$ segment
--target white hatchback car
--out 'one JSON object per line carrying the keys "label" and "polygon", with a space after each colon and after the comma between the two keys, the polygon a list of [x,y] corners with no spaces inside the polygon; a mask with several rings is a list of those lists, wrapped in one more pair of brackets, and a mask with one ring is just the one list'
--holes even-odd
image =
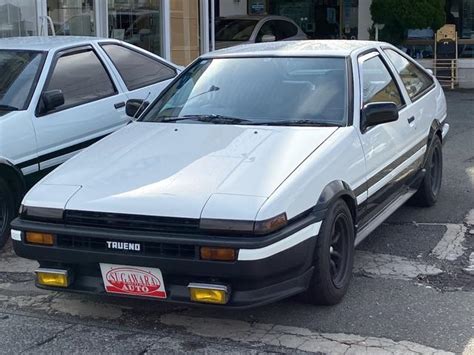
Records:
{"label": "white hatchback car", "polygon": [[180,68],[149,52],[117,40],[86,37],[25,37],[0,39],[0,248],[10,234],[8,227],[30,182],[34,181],[84,148],[131,121],[126,114],[126,100],[141,99],[153,100],[179,72]]}
{"label": "white hatchback car", "polygon": [[67,162],[33,188],[24,199],[20,217],[13,222],[12,236],[18,256],[38,260],[37,286],[48,289],[104,294],[108,293],[185,303],[207,303],[236,308],[256,306],[303,292],[312,303],[336,304],[346,293],[351,276],[355,246],[411,197],[424,206],[433,205],[438,198],[442,179],[442,143],[448,130],[445,95],[437,80],[415,62],[392,46],[384,43],[349,41],[302,41],[241,46],[205,55],[184,71],[143,114],[140,120],[113,134]]}

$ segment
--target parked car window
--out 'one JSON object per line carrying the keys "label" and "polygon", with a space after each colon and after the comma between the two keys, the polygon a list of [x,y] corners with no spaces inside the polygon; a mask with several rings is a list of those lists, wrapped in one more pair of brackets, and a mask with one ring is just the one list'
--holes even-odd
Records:
{"label": "parked car window", "polygon": [[16,110],[23,110],[27,108],[33,88],[36,84],[36,79],[39,74],[44,56],[43,52],[31,51],[9,50],[0,50],[0,112]]}
{"label": "parked car window", "polygon": [[400,76],[405,87],[411,99],[415,98],[424,92],[431,87],[434,83],[433,79],[429,75],[423,71],[417,66],[406,58],[391,49],[387,49],[385,52],[394,66]]}
{"label": "parked car window", "polygon": [[277,34],[277,40],[281,40],[289,38],[297,35],[298,31],[298,28],[292,23],[288,21],[282,20],[278,20],[276,21],[275,22],[275,27]]}
{"label": "parked car window", "polygon": [[266,21],[260,29],[257,35],[256,42],[261,42],[264,35],[274,35],[276,40],[279,40],[278,37],[275,25],[275,21]]}
{"label": "parked car window", "polygon": [[399,89],[389,71],[379,56],[377,56],[365,61],[362,65],[363,100],[363,104],[378,102],[393,102],[399,107],[403,105],[402,97]]}
{"label": "parked car window", "polygon": [[118,70],[126,85],[129,90],[133,90],[173,78],[177,75],[175,69],[153,58],[120,45],[112,44],[104,44],[102,47]]}
{"label": "parked car window", "polygon": [[147,121],[159,121],[175,117],[184,117],[188,115],[217,115],[249,120],[256,123],[272,121],[305,120],[321,124],[344,125],[347,121],[347,82],[346,63],[344,58],[293,58],[280,57],[276,58],[230,58],[208,59],[199,61],[175,82],[142,120]]}
{"label": "parked car window", "polygon": [[238,41],[244,42],[249,40],[251,36],[258,21],[254,20],[228,19],[217,19],[215,27],[215,41]]}
{"label": "parked car window", "polygon": [[85,51],[68,54],[62,56],[58,59],[45,91],[58,89],[63,92],[65,103],[57,108],[59,110],[70,107],[101,99],[115,94],[116,90],[106,70],[93,50],[85,50]]}

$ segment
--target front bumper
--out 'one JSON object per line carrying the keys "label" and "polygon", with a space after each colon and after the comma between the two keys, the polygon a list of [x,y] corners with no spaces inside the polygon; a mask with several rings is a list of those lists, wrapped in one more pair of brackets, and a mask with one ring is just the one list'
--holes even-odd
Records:
{"label": "front bumper", "polygon": [[[75,278],[67,289],[36,285],[44,289],[106,295],[100,271],[100,263],[158,268],[161,270],[167,294],[167,302],[200,304],[191,301],[188,287],[189,283],[206,283],[227,285],[231,291],[228,304],[215,307],[246,308],[267,304],[302,292],[308,287],[313,271],[312,262],[317,233],[321,224],[316,216],[310,215],[272,234],[262,237],[227,237],[195,235],[181,235],[166,233],[138,233],[102,228],[78,227],[29,221],[18,219],[11,224],[13,228],[21,232],[21,240],[13,240],[15,252],[22,257],[37,260],[42,268],[70,269]],[[198,251],[200,246],[214,246],[235,248],[239,250],[238,260],[231,262],[224,262],[200,260]],[[107,240],[149,243],[143,245],[159,245],[163,248],[176,251],[170,254],[156,253],[152,255],[146,250],[157,250],[150,247],[143,252],[106,250],[105,245]],[[54,246],[42,246],[25,243],[23,235],[25,231],[32,231],[56,234],[56,242]],[[95,247],[103,243],[105,247]]]}

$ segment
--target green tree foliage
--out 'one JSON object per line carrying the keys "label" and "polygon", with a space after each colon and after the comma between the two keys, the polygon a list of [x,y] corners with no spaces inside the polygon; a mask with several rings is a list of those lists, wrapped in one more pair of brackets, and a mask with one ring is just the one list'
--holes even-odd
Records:
{"label": "green tree foliage", "polygon": [[385,24],[384,29],[380,31],[378,39],[396,44],[401,42],[406,38],[408,29],[423,29],[429,27],[435,31],[444,25],[446,20],[445,5],[445,0],[372,0],[371,13],[374,23],[381,24]]}

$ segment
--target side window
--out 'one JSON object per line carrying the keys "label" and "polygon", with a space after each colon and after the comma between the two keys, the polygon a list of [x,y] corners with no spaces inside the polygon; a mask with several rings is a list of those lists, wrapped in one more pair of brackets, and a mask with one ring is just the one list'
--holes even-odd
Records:
{"label": "side window", "polygon": [[378,102],[393,102],[399,107],[403,105],[403,102],[401,94],[394,80],[389,71],[379,56],[377,56],[363,62],[361,69],[363,88],[363,104]]}
{"label": "side window", "polygon": [[60,89],[64,96],[64,103],[55,110],[59,110],[97,100],[114,95],[116,91],[115,87],[103,65],[93,50],[85,50],[83,51],[64,55],[58,58],[48,83],[44,90],[47,91]]}
{"label": "side window", "polygon": [[174,78],[177,74],[175,69],[155,59],[132,50],[120,45],[112,44],[104,44],[102,47],[109,57],[119,72],[129,90],[133,90]]}
{"label": "side window", "polygon": [[281,40],[289,38],[294,36],[297,35],[298,31],[297,27],[293,24],[290,22],[282,20],[277,20],[279,21],[275,21],[276,27],[277,36],[277,40]]}
{"label": "side window", "polygon": [[404,57],[393,50],[388,49],[384,50],[400,76],[403,83],[411,99],[414,99],[431,87],[434,83],[433,79],[426,73],[419,68],[413,63]]}
{"label": "side window", "polygon": [[266,21],[262,27],[260,29],[257,35],[256,42],[261,42],[264,35],[271,35],[275,36],[278,41],[278,37],[276,32],[275,29],[274,22],[276,21]]}

